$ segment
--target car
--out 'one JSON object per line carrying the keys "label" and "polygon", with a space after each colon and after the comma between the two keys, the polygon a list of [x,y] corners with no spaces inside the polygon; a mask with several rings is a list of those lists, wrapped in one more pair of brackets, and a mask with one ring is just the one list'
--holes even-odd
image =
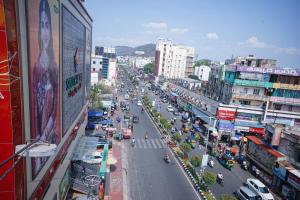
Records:
{"label": "car", "polygon": [[260,180],[252,178],[248,178],[246,181],[247,186],[257,194],[261,197],[262,200],[274,200],[274,198],[272,194],[271,194],[269,190]]}
{"label": "car", "polygon": [[102,154],[99,152],[96,151],[91,154],[88,154],[84,155],[82,161],[89,164],[100,164],[102,159]]}
{"label": "car", "polygon": [[167,108],[167,109],[169,112],[173,112],[174,111],[173,107],[169,105]]}
{"label": "car", "polygon": [[139,100],[137,103],[138,106],[142,106],[142,102]]}
{"label": "car", "polygon": [[259,200],[261,199],[255,192],[244,186],[241,186],[235,193],[235,194],[239,200]]}
{"label": "car", "polygon": [[167,103],[169,101],[165,98],[163,98],[162,101],[163,103]]}
{"label": "car", "polygon": [[112,148],[112,142],[107,140],[108,139],[103,139],[99,138],[97,144],[97,148],[103,148],[105,144],[108,144],[108,147],[111,148]]}
{"label": "car", "polygon": [[173,113],[173,115],[178,116],[181,114],[176,110],[174,110]]}
{"label": "car", "polygon": [[129,99],[129,95],[127,94],[125,94],[125,98],[124,96],[125,100],[127,100]]}
{"label": "car", "polygon": [[138,123],[139,121],[139,117],[135,115],[134,115],[132,119],[133,124],[134,123]]}

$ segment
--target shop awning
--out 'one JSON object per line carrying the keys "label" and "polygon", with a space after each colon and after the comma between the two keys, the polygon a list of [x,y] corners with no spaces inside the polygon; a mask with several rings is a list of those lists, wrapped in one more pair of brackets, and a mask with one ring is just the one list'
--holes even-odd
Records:
{"label": "shop awning", "polygon": [[242,136],[238,135],[234,135],[236,136],[232,136],[231,139],[233,141],[238,141],[242,139]]}
{"label": "shop awning", "polygon": [[111,120],[104,120],[100,121],[100,124],[106,125],[105,124],[109,125],[113,124],[113,120],[109,119]]}
{"label": "shop awning", "polygon": [[178,94],[174,93],[175,92],[170,92],[171,95],[177,97],[178,97]]}
{"label": "shop awning", "polygon": [[235,126],[249,127],[258,128],[263,128],[265,127],[261,124],[253,122],[238,121],[235,121]]}
{"label": "shop awning", "polygon": [[202,132],[204,132],[203,128],[202,128],[195,124],[192,125],[193,129],[195,129],[195,131],[200,132],[204,133]]}
{"label": "shop awning", "polygon": [[88,112],[88,117],[102,117],[104,115],[103,111],[92,111]]}

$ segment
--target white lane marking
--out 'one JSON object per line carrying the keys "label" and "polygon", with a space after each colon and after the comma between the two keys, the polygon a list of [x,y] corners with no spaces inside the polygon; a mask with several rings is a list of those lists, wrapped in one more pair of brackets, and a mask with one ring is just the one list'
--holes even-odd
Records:
{"label": "white lane marking", "polygon": [[137,145],[138,143],[137,148],[142,148],[142,145],[140,139],[137,139]]}
{"label": "white lane marking", "polygon": [[144,147],[146,150],[147,146],[144,140],[141,141],[143,145],[143,149]]}
{"label": "white lane marking", "polygon": [[146,142],[146,146],[151,149],[152,147],[150,142],[149,139],[144,142]]}
{"label": "white lane marking", "polygon": [[157,148],[157,147],[153,139],[151,139],[152,144],[155,149]]}
{"label": "white lane marking", "polygon": [[155,139],[156,142],[158,146],[158,148],[163,148],[163,145],[162,147],[161,143],[159,139]]}

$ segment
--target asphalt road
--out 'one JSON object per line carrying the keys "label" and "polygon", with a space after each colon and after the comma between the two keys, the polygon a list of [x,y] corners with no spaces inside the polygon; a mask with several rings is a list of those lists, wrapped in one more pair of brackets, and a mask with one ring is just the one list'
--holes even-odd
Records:
{"label": "asphalt road", "polygon": [[[250,173],[240,168],[240,167],[237,163],[231,171],[230,171],[223,167],[217,160],[218,159],[214,159],[214,166],[213,168],[209,167],[206,167],[206,170],[209,171],[216,173],[222,173],[224,176],[224,183],[225,184],[221,185],[217,183],[210,187],[210,188],[213,193],[217,198],[221,196],[223,194],[233,194],[239,187],[243,185],[247,178],[254,177]],[[177,121],[176,122],[176,126],[179,130],[180,129],[182,124],[180,121],[180,116],[175,116],[170,112],[168,112],[166,108],[170,104],[160,102],[161,108],[161,109],[160,113],[167,119],[172,119],[170,118],[176,117]],[[205,151],[205,147],[199,145],[199,147],[192,150],[189,154],[190,157],[194,155],[203,155]],[[147,90],[148,94],[147,96],[152,100],[157,99],[155,100],[160,100],[159,95],[155,95],[151,90]],[[195,169],[199,172],[200,172],[200,167],[199,167]],[[186,134],[182,135],[185,137]]]}
{"label": "asphalt road", "polygon": [[[130,103],[131,107],[131,113],[139,116],[139,123],[134,125],[133,134],[136,140],[136,145],[132,148],[130,140],[123,140],[123,149],[126,154],[122,154],[127,162],[125,165],[127,174],[127,199],[134,200],[161,200],[177,200],[187,199],[191,200],[195,199],[199,199],[193,188],[173,156],[171,156],[171,163],[168,164],[164,162],[163,157],[166,152],[170,153],[161,139],[156,128],[149,117],[146,113],[141,113],[141,107],[137,107],[136,102],[133,104]],[[148,140],[143,139],[147,130],[148,136]]]}

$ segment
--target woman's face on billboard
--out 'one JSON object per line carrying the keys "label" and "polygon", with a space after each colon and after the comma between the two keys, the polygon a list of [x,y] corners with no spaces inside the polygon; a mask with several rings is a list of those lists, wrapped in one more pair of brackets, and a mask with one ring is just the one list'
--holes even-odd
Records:
{"label": "woman's face on billboard", "polygon": [[50,36],[50,26],[49,22],[48,17],[45,12],[46,11],[42,11],[41,16],[41,22],[40,20],[41,26],[40,25],[41,29],[41,32],[40,30],[41,36],[42,48],[45,49],[47,49],[49,44]]}

